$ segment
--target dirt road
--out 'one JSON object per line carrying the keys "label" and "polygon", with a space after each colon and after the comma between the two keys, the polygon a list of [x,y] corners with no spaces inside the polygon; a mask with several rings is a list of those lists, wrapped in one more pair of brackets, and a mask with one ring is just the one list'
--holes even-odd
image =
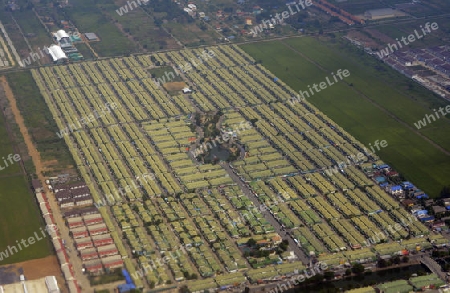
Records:
{"label": "dirt road", "polygon": [[[0,83],[3,88],[8,100],[16,122],[24,139],[24,141],[27,147],[28,153],[31,157],[35,166],[38,178],[43,184],[44,190],[48,197],[50,206],[54,217],[55,223],[58,227],[63,239],[70,239],[68,231],[58,205],[55,200],[51,195],[47,186],[45,183],[45,178],[43,174],[44,166],[39,153],[33,143],[30,135],[25,125],[23,117],[18,108],[12,91],[5,77],[3,75],[0,79]],[[68,252],[69,257],[76,273],[76,279],[82,288],[89,288],[90,285],[87,279],[81,272],[81,262],[73,248],[72,250]],[[61,276],[61,271],[58,263],[56,262],[57,267],[60,273],[55,275]]]}

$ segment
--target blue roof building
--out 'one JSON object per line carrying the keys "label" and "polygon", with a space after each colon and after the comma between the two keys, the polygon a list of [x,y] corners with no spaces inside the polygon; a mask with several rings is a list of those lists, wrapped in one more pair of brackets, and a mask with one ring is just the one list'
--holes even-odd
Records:
{"label": "blue roof building", "polygon": [[402,185],[403,189],[414,189],[415,187],[413,184],[407,181],[403,182],[402,181],[401,187]]}
{"label": "blue roof building", "polygon": [[122,293],[130,292],[131,290],[137,288],[133,285],[135,284],[121,284],[123,285],[119,285],[118,288],[119,292]]}

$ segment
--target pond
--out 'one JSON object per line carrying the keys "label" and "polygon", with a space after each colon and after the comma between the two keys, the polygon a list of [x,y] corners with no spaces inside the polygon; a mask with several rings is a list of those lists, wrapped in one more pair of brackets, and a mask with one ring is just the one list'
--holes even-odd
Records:
{"label": "pond", "polygon": [[206,160],[211,160],[211,161],[217,158],[220,160],[225,161],[229,158],[230,154],[230,152],[229,150],[218,145],[212,148],[209,153],[208,156],[205,157]]}

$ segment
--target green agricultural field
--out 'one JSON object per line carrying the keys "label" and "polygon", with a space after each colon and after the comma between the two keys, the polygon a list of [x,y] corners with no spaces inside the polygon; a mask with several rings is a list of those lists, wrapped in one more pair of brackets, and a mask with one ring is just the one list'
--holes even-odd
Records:
{"label": "green agricultural field", "polygon": [[321,82],[339,69],[346,69],[350,71],[350,77],[321,91],[306,99],[367,146],[377,140],[386,140],[389,146],[376,153],[384,160],[431,196],[437,196],[442,187],[449,184],[450,170],[450,158],[448,154],[450,147],[450,120],[443,118],[418,131],[413,124],[437,107],[446,105],[445,101],[437,97],[430,92],[396,72],[377,60],[350,46],[339,42],[326,44],[319,40],[311,38],[299,38],[283,41],[243,45],[242,48],[294,89],[305,91],[310,86]]}
{"label": "green agricultural field", "polygon": [[[33,236],[36,231],[42,239],[41,226],[44,230],[45,224],[41,219],[36,205],[34,201],[34,196],[28,188],[28,183],[22,175],[12,177],[0,178],[0,212],[2,219],[0,229],[0,252],[5,251],[8,246],[17,245],[16,240],[20,242],[23,239],[27,239]],[[37,242],[24,249],[23,245],[21,250],[0,261],[0,265],[8,264],[46,257],[51,254],[51,248],[47,238],[37,241],[39,238],[35,238]]]}
{"label": "green agricultural field", "polygon": [[[1,217],[0,234],[0,252],[5,250],[7,246],[16,244],[16,240],[27,239],[33,235],[35,231],[40,233],[39,228],[45,226],[43,222],[40,218],[39,212],[34,201],[34,197],[28,188],[29,184],[21,172],[20,174],[21,169],[19,163],[15,163],[0,171],[0,213]],[[0,265],[19,262],[31,259],[41,258],[50,254],[50,246],[46,240],[42,240],[23,250],[18,253],[11,256],[4,260],[0,260]],[[15,153],[9,139],[3,139],[0,145],[0,157],[6,157],[8,154]],[[4,138],[8,137],[3,118],[0,123],[0,135]],[[0,166],[4,168],[5,164],[1,158]]]}
{"label": "green agricultural field", "polygon": [[[165,67],[154,68],[150,70],[149,71],[153,78],[157,79],[156,80],[160,79],[160,83],[162,81],[163,83],[170,82],[178,82],[183,81],[183,80],[179,74],[177,74],[173,68],[169,66],[163,66]],[[172,79],[172,73],[174,77]]]}
{"label": "green agricultural field", "polygon": [[[38,232],[41,238],[40,228],[45,227],[45,223],[41,218],[40,213],[35,202],[34,194],[28,189],[29,183],[26,177],[22,174],[20,166],[18,162],[13,162],[15,163],[0,171],[0,213],[1,217],[0,234],[0,252],[4,252],[8,245],[16,245],[16,240],[20,242],[22,238],[27,239],[33,236],[34,232]],[[43,239],[5,259],[5,254],[0,259],[0,265],[13,263],[45,257],[51,253],[51,248],[49,242]],[[10,140],[5,126],[4,117],[0,118],[0,135],[3,138],[0,143],[0,167],[6,167],[3,158],[16,153]],[[17,78],[20,74],[15,76]]]}
{"label": "green agricultural field", "polygon": [[[42,96],[38,93],[39,91],[30,73],[31,72],[12,73],[7,75],[8,82],[15,96],[19,109],[24,117],[24,121],[40,153],[42,159],[49,162],[48,167],[52,169],[55,173],[61,171],[67,172],[68,169],[74,168],[73,164],[73,160],[65,144],[64,140],[60,139],[56,134],[59,130],[48,109]],[[34,168],[31,162],[26,165],[28,173],[32,172]]]}
{"label": "green agricultural field", "polygon": [[50,34],[46,30],[37,17],[35,13],[31,10],[26,10],[20,12],[14,16],[16,20],[20,26],[24,34],[31,33],[35,34],[35,36],[27,39],[31,46],[34,52],[39,52],[39,48],[44,48],[44,46],[50,46],[52,43],[52,38]]}
{"label": "green agricultural field", "polygon": [[[0,177],[4,177],[9,176],[16,174],[18,174],[21,170],[20,166],[16,161],[15,163],[13,159],[14,164],[10,164],[10,162],[6,159],[9,154],[16,154],[16,153],[13,148],[9,139],[2,139],[0,142],[0,167],[5,169],[1,170],[0,171]],[[9,136],[5,127],[5,123],[3,117],[1,117],[0,124],[0,135],[2,138],[6,138]],[[3,157],[7,160],[7,164],[3,161]]]}
{"label": "green agricultural field", "polygon": [[75,46],[82,55],[83,55],[85,61],[86,60],[90,60],[94,59],[95,56],[93,55],[92,51],[88,48],[86,44],[82,43],[76,43]]}
{"label": "green agricultural field", "polygon": [[91,45],[96,52],[101,56],[114,56],[127,54],[136,51],[136,46],[129,40],[128,40],[114,24],[111,20],[110,16],[104,14],[103,10],[109,10],[110,7],[115,7],[115,5],[105,1],[99,2],[85,1],[78,1],[71,7],[66,10],[67,15],[71,21],[75,23],[80,32],[84,33],[89,32],[95,32],[101,40],[98,42],[92,42]]}

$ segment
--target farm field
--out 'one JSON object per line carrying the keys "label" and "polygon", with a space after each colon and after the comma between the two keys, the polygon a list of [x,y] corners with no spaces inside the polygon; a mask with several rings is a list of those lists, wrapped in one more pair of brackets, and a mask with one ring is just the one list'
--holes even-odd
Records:
{"label": "farm field", "polygon": [[[0,252],[7,250],[9,246],[17,245],[17,240],[20,244],[21,239],[27,239],[33,236],[36,231],[42,237],[40,229],[44,229],[45,225],[35,202],[35,198],[33,193],[30,189],[28,179],[23,173],[19,161],[12,164],[6,159],[9,154],[15,155],[17,151],[17,146],[13,147],[13,143],[7,130],[4,118],[2,113],[0,123],[0,134],[3,138],[0,144],[0,153],[1,161],[0,166],[5,169],[0,170],[0,212],[2,219],[0,229]],[[10,264],[29,260],[42,258],[52,254],[51,246],[47,238],[39,241],[27,248],[12,254],[8,250],[8,256],[3,255],[0,261],[0,265]],[[7,160],[9,166],[6,166],[3,157]],[[9,124],[12,128],[15,126]]]}
{"label": "farm field", "polygon": [[[5,125],[5,121],[3,115],[4,114],[2,114],[0,122],[0,136],[7,139],[3,139],[0,143],[0,157],[4,157],[5,158],[10,154],[14,155],[16,153],[15,152],[12,146],[12,142],[8,139],[8,133]],[[21,170],[20,165],[16,163],[12,164],[7,160],[7,162],[9,166],[0,171],[0,177],[5,177],[20,174]],[[0,159],[0,165],[3,169],[6,165],[3,161],[3,159]]]}
{"label": "farm field", "polygon": [[[33,138],[41,157],[45,162],[46,171],[55,173],[60,172],[67,172],[74,169],[74,162],[69,151],[63,140],[58,138],[56,134],[59,130],[42,96],[38,94],[39,89],[33,81],[33,78],[30,72],[9,73],[7,76],[8,83],[14,93],[17,105],[23,116],[29,131]],[[24,163],[28,173],[35,173],[34,166],[30,160]]]}
{"label": "farm field", "polygon": [[[0,212],[2,216],[2,224],[0,228],[0,251],[5,251],[8,246],[17,245],[16,240],[20,242],[23,239],[27,239],[34,236],[35,231],[42,238],[41,228],[44,229],[45,225],[41,219],[39,212],[34,201],[34,196],[28,188],[28,183],[22,175],[16,175],[16,176],[0,178]],[[46,257],[51,254],[50,242],[45,238],[32,244],[27,248],[17,252],[0,261],[0,265],[8,264]]]}
{"label": "farm field", "polygon": [[66,10],[66,14],[82,33],[91,32],[95,32],[101,40],[100,42],[93,42],[90,44],[95,51],[101,56],[115,56],[136,52],[136,45],[125,36],[114,24],[111,17],[101,10],[103,9],[109,10],[116,7],[115,5],[107,2],[96,3],[89,1],[77,1],[71,8]]}
{"label": "farm field", "polygon": [[35,36],[27,38],[28,42],[29,42],[33,52],[40,52],[40,50],[46,46],[48,47],[52,42],[52,38],[48,32],[45,29],[38,19],[35,14],[32,10],[28,10],[21,13],[20,17],[14,16],[20,27],[22,31],[25,35],[31,33]]}
{"label": "farm field", "polygon": [[121,15],[117,14],[117,9],[128,5],[126,1],[115,1],[115,5],[109,5],[108,13],[112,19],[113,18],[116,23],[120,23],[120,26],[126,34],[130,34],[133,38],[133,41],[139,45],[139,52],[157,51],[163,49],[179,49],[179,45],[173,40],[171,36],[160,27],[155,25],[155,18],[153,14],[149,13],[146,5],[142,5],[139,7]]}
{"label": "farm field", "polygon": [[324,81],[327,76],[331,76],[330,72],[335,72],[339,69],[348,69],[351,75],[341,82],[311,96],[307,100],[366,145],[378,139],[388,141],[388,147],[381,149],[377,154],[431,196],[436,197],[443,186],[447,185],[450,173],[449,156],[419,135],[420,134],[433,141],[440,147],[450,151],[450,140],[446,134],[450,131],[449,119],[441,119],[417,132],[413,123],[432,113],[431,109],[447,105],[445,101],[436,97],[430,92],[392,70],[369,56],[349,52],[350,48],[338,43],[331,47],[311,38],[289,39],[283,42],[273,42],[255,45],[243,45],[242,48],[270,69],[282,80],[297,90],[307,90],[308,86]]}
{"label": "farm field", "polygon": [[[296,92],[235,45],[176,51],[33,69],[32,75],[59,129],[67,129],[62,136],[70,151],[80,174],[88,186],[108,227],[129,271],[138,287],[161,287],[167,284],[187,285],[191,292],[241,283],[248,277],[251,282],[292,273],[305,267],[306,263],[281,261],[283,254],[265,255],[251,253],[253,246],[249,240],[270,247],[278,247],[282,240],[275,225],[268,221],[246,190],[240,188],[234,178],[239,176],[259,202],[270,209],[279,225],[295,229],[294,237],[301,246],[303,257],[311,252],[331,266],[363,259],[372,259],[381,254],[394,254],[403,249],[413,250],[418,242],[425,249],[432,246],[425,238],[413,238],[429,234],[427,227],[417,221],[409,227],[413,241],[401,245],[396,242],[380,243],[362,248],[366,238],[371,237],[375,231],[394,224],[410,214],[360,169],[360,164],[384,164],[376,155],[366,154],[347,167],[345,173],[327,174],[323,171],[350,155],[363,151],[364,145],[308,102],[291,104],[287,102]],[[220,125],[229,130],[245,148],[246,154],[242,159],[229,163],[203,164],[190,154],[200,134],[194,132],[192,115],[221,111]],[[152,79],[150,73],[212,53],[216,57],[194,64],[184,80],[194,92],[188,94],[170,95]],[[406,229],[388,236],[393,240],[408,238]],[[163,257],[178,254],[160,266],[147,267]],[[339,89],[345,94],[348,86],[340,84]],[[125,245],[135,252],[129,256]],[[190,246],[187,252],[180,248]]]}

